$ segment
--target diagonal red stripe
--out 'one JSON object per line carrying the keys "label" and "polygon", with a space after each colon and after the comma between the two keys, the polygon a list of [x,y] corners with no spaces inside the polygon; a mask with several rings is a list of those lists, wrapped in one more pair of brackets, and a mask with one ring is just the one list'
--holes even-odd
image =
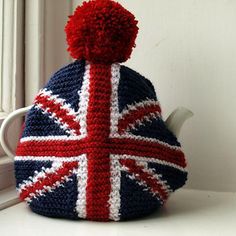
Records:
{"label": "diagonal red stripe", "polygon": [[67,124],[69,129],[75,130],[75,132],[78,136],[80,133],[80,126],[79,122],[75,121],[76,117],[76,116],[68,114],[68,111],[65,109],[59,104],[54,100],[49,100],[50,96],[45,96],[41,94],[37,96],[35,100],[35,103],[41,104],[41,109],[46,110],[47,108],[47,112],[56,114],[56,118],[63,124]]}
{"label": "diagonal red stripe", "polygon": [[139,107],[135,110],[131,110],[128,114],[124,115],[119,121],[118,128],[118,132],[121,133],[125,132],[129,126],[129,125],[136,124],[134,123],[138,120],[142,120],[145,116],[150,116],[150,113],[157,113],[155,112],[161,113],[161,109],[159,105],[157,104],[153,104],[148,106],[143,107]]}
{"label": "diagonal red stripe", "polygon": [[164,189],[163,188],[162,184],[160,183],[155,179],[154,179],[152,175],[146,172],[145,173],[143,169],[140,165],[139,167],[134,160],[120,160],[120,163],[124,166],[128,168],[128,172],[134,175],[136,179],[145,183],[151,190],[154,194],[158,194],[163,201],[167,200],[168,196],[168,195]]}
{"label": "diagonal red stripe", "polygon": [[24,200],[24,199],[28,197],[30,198],[32,197],[31,194],[36,194],[37,196],[37,191],[39,191],[45,189],[46,186],[52,187],[57,181],[62,182],[63,182],[63,177],[71,175],[73,169],[78,167],[78,162],[69,162],[67,163],[63,163],[62,167],[57,170],[53,173],[46,174],[46,177],[44,178],[39,178],[36,182],[22,190],[21,194],[20,195],[20,199]]}

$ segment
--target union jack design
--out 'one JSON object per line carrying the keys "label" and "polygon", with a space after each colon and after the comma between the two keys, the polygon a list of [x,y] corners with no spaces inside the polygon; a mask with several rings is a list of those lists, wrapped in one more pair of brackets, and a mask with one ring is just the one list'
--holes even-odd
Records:
{"label": "union jack design", "polygon": [[56,73],[51,79],[46,87],[39,92],[35,99],[34,104],[27,116],[23,133],[18,146],[15,161],[17,188],[21,199],[27,201],[32,210],[40,214],[57,217],[80,218],[103,221],[113,220],[118,221],[132,218],[150,213],[165,203],[170,194],[185,183],[187,175],[185,157],[176,138],[166,128],[162,119],[160,106],[152,86],[149,81],[130,69],[115,63],[111,66],[90,64],[80,61],[76,61]]}

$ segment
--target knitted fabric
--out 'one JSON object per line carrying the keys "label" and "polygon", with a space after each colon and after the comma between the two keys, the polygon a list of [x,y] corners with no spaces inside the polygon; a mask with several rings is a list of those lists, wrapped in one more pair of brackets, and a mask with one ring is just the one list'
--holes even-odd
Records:
{"label": "knitted fabric", "polygon": [[15,160],[15,171],[18,192],[21,199],[26,201],[31,209],[35,212],[44,216],[103,221],[115,220],[114,221],[131,219],[152,213],[166,202],[172,192],[184,185],[187,177],[185,156],[176,138],[167,128],[162,118],[160,105],[151,82],[136,72],[124,66],[117,64],[108,65],[92,64],[83,60],[77,60],[55,73],[46,85],[35,98],[33,106],[27,115],[23,132],[17,148]]}
{"label": "knitted fabric", "polygon": [[117,63],[127,61],[134,47],[138,30],[137,21],[133,15],[119,4],[111,0],[92,0],[82,4],[69,19],[65,29],[67,35],[68,51],[77,60],[63,68],[53,75],[46,86],[37,95],[31,108],[26,117],[25,125],[17,148],[15,160],[15,173],[17,181],[17,189],[21,200],[25,200],[33,211],[45,216],[75,219],[85,219],[99,221],[117,221],[131,219],[149,214],[153,212],[164,204],[172,192],[184,185],[187,177],[185,157],[176,138],[167,128],[162,120],[161,109],[151,82],[136,72]]}

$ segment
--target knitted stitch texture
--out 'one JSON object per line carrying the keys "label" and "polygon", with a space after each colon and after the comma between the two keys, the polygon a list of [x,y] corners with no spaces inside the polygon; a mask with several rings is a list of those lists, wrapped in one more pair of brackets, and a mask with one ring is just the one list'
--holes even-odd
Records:
{"label": "knitted stitch texture", "polygon": [[17,182],[17,188],[20,198],[26,201],[34,212],[47,216],[77,219],[78,218],[100,221],[114,220],[115,221],[131,219],[149,214],[164,204],[172,192],[184,185],[187,175],[185,157],[176,138],[166,127],[161,115],[161,109],[151,82],[136,72],[124,66],[118,64],[106,65],[97,65],[82,61],[76,61],[57,72],[35,98],[34,104],[27,116],[23,133],[18,146],[15,161],[15,171]]}
{"label": "knitted stitch texture", "polygon": [[85,219],[97,221],[115,221],[126,220],[147,215],[164,205],[171,193],[184,185],[187,178],[186,163],[184,154],[177,139],[167,128],[163,121],[159,102],[151,82],[136,72],[117,63],[128,59],[135,44],[135,39],[138,31],[137,22],[134,16],[119,4],[109,0],[92,0],[79,6],[70,18],[66,27],[67,38],[70,54],[77,60],[54,74],[47,84],[36,96],[32,107],[26,116],[25,125],[16,151],[15,164],[15,172],[18,192],[20,199],[27,202],[32,211],[45,216],[75,219]]}

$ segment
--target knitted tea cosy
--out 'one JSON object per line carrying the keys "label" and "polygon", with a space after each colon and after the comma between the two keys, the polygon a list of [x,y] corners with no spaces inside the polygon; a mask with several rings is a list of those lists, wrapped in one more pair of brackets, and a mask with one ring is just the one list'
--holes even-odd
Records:
{"label": "knitted tea cosy", "polygon": [[85,219],[99,221],[115,221],[131,219],[149,214],[153,212],[164,204],[172,192],[184,185],[187,177],[185,156],[176,138],[167,128],[162,118],[160,105],[151,82],[138,73],[120,64],[129,58],[135,43],[138,30],[137,23],[133,15],[119,4],[111,0],[93,0],[84,3],[76,9],[74,15],[70,17],[65,29],[67,34],[68,50],[76,60],[54,74],[47,84],[35,98],[32,108],[27,114],[22,135],[17,148],[15,160],[15,172],[20,199],[25,200],[33,211],[45,216],[75,219]]}

